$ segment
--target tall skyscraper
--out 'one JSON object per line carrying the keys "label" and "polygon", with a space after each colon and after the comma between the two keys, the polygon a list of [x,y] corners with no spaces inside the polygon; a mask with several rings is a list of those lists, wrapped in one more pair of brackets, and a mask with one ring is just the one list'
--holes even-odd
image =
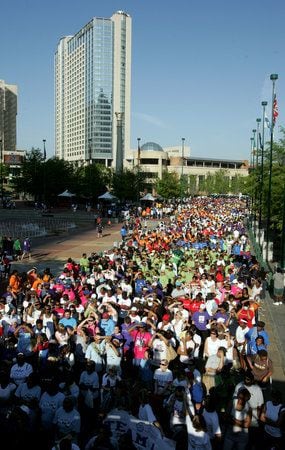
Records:
{"label": "tall skyscraper", "polygon": [[4,154],[7,152],[11,153],[16,151],[16,139],[17,129],[16,125],[17,111],[17,85],[12,85],[6,84],[4,80],[0,80],[0,136],[1,154],[2,162],[4,159]]}
{"label": "tall skyscraper", "polygon": [[[110,18],[94,18],[73,36],[66,36],[60,40],[55,55],[55,156],[79,164],[95,162],[102,162],[107,166],[112,166],[116,168],[121,165],[126,151],[130,150],[130,106],[131,84],[131,17],[123,11],[118,11]],[[117,132],[120,140],[119,146],[117,140]]]}

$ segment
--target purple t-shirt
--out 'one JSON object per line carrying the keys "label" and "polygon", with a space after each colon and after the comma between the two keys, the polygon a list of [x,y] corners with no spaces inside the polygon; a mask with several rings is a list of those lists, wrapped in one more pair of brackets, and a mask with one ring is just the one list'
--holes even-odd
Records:
{"label": "purple t-shirt", "polygon": [[207,323],[210,318],[210,317],[207,311],[197,311],[192,315],[192,319],[197,329],[201,331],[206,331],[207,329],[206,324],[207,326]]}
{"label": "purple t-shirt", "polygon": [[221,322],[222,320],[224,324],[228,319],[230,317],[226,314],[219,312],[217,312],[214,316],[214,317],[217,321],[219,318]]}

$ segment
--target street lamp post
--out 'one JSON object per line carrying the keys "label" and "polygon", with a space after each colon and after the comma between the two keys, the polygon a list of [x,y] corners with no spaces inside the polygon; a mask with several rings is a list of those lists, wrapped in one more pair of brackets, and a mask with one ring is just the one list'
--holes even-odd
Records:
{"label": "street lamp post", "polygon": [[140,166],[141,152],[140,144],[141,138],[138,137],[137,140],[137,163],[138,167]]}
{"label": "street lamp post", "polygon": [[[253,185],[252,198],[253,217],[253,232],[255,237],[256,231],[256,209],[255,211],[256,205],[255,206],[256,198],[256,193],[254,187]],[[256,129],[254,129],[252,130],[253,136],[253,154],[252,158],[253,162],[253,169],[256,169],[256,160],[255,155],[257,154],[256,137]],[[254,175],[255,177],[255,173],[254,171]]]}
{"label": "street lamp post", "polygon": [[272,82],[272,102],[271,119],[270,140],[270,144],[269,167],[269,179],[268,186],[267,209],[267,213],[266,236],[266,259],[268,263],[269,251],[269,233],[271,221],[271,201],[272,179],[272,168],[273,146],[273,135],[275,120],[274,111],[275,89],[275,83],[278,78],[278,74],[271,74],[270,79]]}
{"label": "street lamp post", "polygon": [[256,131],[258,130],[254,129],[252,130],[253,136],[253,168],[255,168],[255,160],[256,144]]}
{"label": "street lamp post", "polygon": [[182,138],[182,158],[181,173],[180,190],[180,201],[182,205],[183,191],[183,185],[184,167],[184,148],[185,138]]}
{"label": "street lamp post", "polygon": [[257,137],[256,154],[256,167],[258,167],[259,161],[259,154],[260,144],[260,128],[261,118],[257,118],[256,120],[257,126]]}
{"label": "street lamp post", "polygon": [[281,254],[280,265],[284,273],[285,267],[285,188],[283,191],[283,211],[282,226],[281,245]]}
{"label": "street lamp post", "polygon": [[3,203],[4,196],[3,183],[3,142],[1,138],[0,141],[0,166],[1,190],[1,199],[2,207],[4,206]]}
{"label": "street lamp post", "polygon": [[92,148],[91,144],[92,140],[90,137],[88,140],[88,145],[89,161],[89,165],[93,164],[92,163]]}
{"label": "street lamp post", "polygon": [[259,195],[258,191],[259,187],[259,179],[260,175],[259,170],[259,153],[260,133],[260,127],[261,119],[257,117],[256,121],[257,125],[256,134],[256,154],[255,171],[256,175],[255,180],[255,226],[256,235],[258,231],[258,236],[260,235],[259,228],[256,231],[257,225],[257,210],[259,210]]}
{"label": "street lamp post", "polygon": [[250,138],[251,144],[251,153],[250,157],[251,155],[251,160],[250,165],[252,169],[253,167],[253,154],[254,142],[254,138],[252,137]]}
{"label": "street lamp post", "polygon": [[46,145],[46,139],[43,139],[43,164],[44,162],[43,169],[43,200],[44,206],[46,203],[46,168],[45,164],[46,160],[46,148],[45,143]]}
{"label": "street lamp post", "polygon": [[141,139],[139,136],[137,139],[137,169],[136,173],[137,179],[137,202],[139,202],[140,194],[140,170],[141,152],[140,143]]}
{"label": "street lamp post", "polygon": [[123,160],[124,156],[123,141],[123,127],[124,113],[122,112],[115,112],[115,114],[117,121],[117,141],[116,162],[116,167],[115,169],[116,173],[122,173],[123,169]]}
{"label": "street lamp post", "polygon": [[259,204],[259,244],[261,247],[261,238],[262,218],[262,212],[263,194],[263,190],[264,168],[264,150],[265,144],[264,140],[265,126],[265,109],[267,105],[267,101],[262,101],[261,104],[263,109],[262,116],[262,128],[261,149],[260,171],[260,177]]}

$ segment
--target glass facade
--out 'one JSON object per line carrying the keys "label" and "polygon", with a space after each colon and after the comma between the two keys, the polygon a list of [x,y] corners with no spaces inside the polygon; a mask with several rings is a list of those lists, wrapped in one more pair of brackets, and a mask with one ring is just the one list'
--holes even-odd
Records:
{"label": "glass facade", "polygon": [[111,160],[115,166],[117,144],[116,113],[123,112],[127,118],[124,123],[122,131],[123,147],[126,135],[129,147],[130,123],[130,74],[131,20],[129,16],[122,12],[117,12],[110,18],[94,18],[73,36],[69,36],[61,39],[55,56],[56,156],[77,163],[91,160],[95,161],[104,160],[108,166]]}

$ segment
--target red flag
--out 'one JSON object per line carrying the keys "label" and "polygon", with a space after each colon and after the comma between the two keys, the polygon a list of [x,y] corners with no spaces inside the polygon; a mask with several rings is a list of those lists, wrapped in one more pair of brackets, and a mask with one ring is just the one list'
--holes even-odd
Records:
{"label": "red flag", "polygon": [[273,124],[275,125],[276,120],[279,114],[278,110],[278,106],[277,102],[276,95],[274,95],[273,106],[272,114],[273,116]]}

